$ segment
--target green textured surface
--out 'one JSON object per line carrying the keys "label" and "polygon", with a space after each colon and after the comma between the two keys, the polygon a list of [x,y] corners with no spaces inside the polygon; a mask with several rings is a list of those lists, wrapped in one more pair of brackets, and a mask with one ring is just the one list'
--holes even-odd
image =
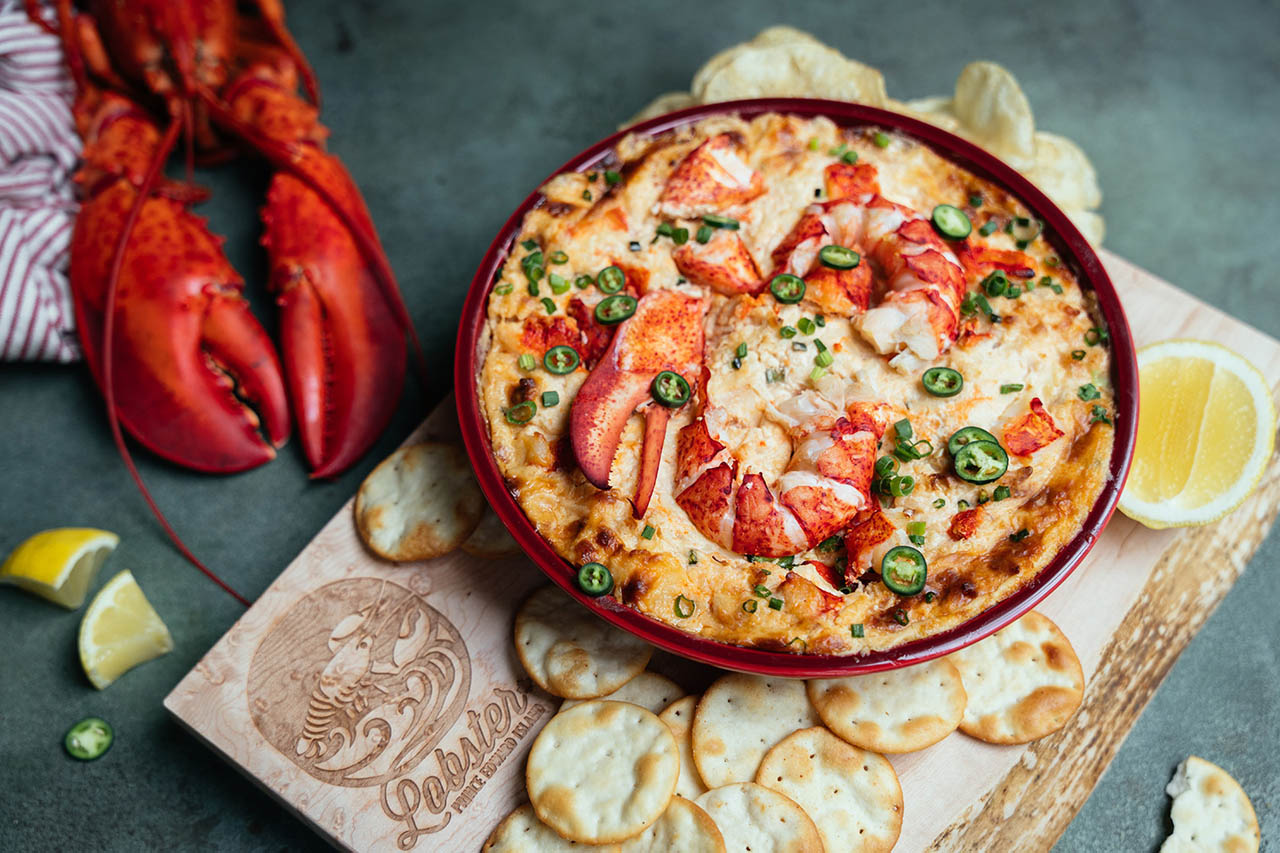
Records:
{"label": "green textured surface", "polygon": [[[990,1],[980,6],[930,0],[901,4],[651,2],[610,11],[604,4],[520,3],[502,11],[477,4],[313,0],[294,5],[293,31],[318,70],[333,142],[365,193],[436,371],[427,389],[410,383],[399,413],[378,448],[336,483],[309,483],[295,439],[272,465],[229,479],[197,476],[143,457],[140,464],[159,501],[194,550],[251,598],[260,593],[353,491],[362,477],[448,389],[456,318],[473,268],[508,213],[548,172],[663,91],[682,89],[705,58],[773,23],[791,23],[884,71],[890,95],[904,99],[946,92],[967,60],[992,57],[1012,69],[1026,90],[1041,127],[1077,139],[1096,163],[1104,193],[1109,248],[1275,336],[1280,334],[1274,267],[1280,184],[1273,146],[1280,135],[1280,7],[1273,2],[1034,4]],[[38,529],[71,524],[100,526],[120,533],[123,543],[100,577],[130,567],[171,629],[178,648],[98,693],[82,677],[74,649],[79,615],[0,588],[0,850],[272,850],[320,847],[317,836],[167,719],[160,700],[242,611],[173,552],[138,498],[110,443],[97,394],[82,368],[2,366],[0,378],[0,553]],[[1273,603],[1280,599],[1280,548],[1273,537],[1174,668],[1092,797],[1058,845],[1064,851],[1154,850],[1167,832],[1165,784],[1177,762],[1193,751],[1228,768],[1251,794],[1266,834],[1280,822],[1280,687],[1280,637]],[[201,177],[216,193],[204,208],[260,306],[264,299],[256,214],[267,173],[242,164]],[[116,726],[116,746],[99,762],[81,765],[61,754],[65,728],[92,713]]]}

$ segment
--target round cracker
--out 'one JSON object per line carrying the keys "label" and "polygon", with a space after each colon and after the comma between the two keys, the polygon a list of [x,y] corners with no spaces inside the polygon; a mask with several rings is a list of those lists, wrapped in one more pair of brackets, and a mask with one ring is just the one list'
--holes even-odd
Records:
{"label": "round cracker", "polygon": [[727,853],[823,853],[823,844],[817,827],[807,813],[787,796],[753,782],[744,782],[715,788],[699,796],[696,802],[715,822],[721,831]]}
{"label": "round cracker", "polygon": [[878,754],[859,749],[819,726],[795,732],[771,749],[762,761],[756,781],[792,799],[806,811],[817,827],[827,851],[891,851],[901,831],[903,813],[903,796],[897,775],[887,759]]}
{"label": "round cracker", "polygon": [[491,559],[498,559],[522,554],[522,550],[501,521],[490,508],[484,512],[478,525],[468,538],[461,545],[462,550],[474,556]]}
{"label": "round cracker", "polygon": [[1174,798],[1171,811],[1173,831],[1161,847],[1161,853],[1190,853],[1207,850],[1221,850],[1236,853],[1256,853],[1260,845],[1260,830],[1255,811],[1248,797],[1238,782],[1219,766],[1193,755],[1180,764],[1166,790]]}
{"label": "round cracker", "polygon": [[[677,683],[663,675],[648,671],[643,671],[616,690],[599,698],[607,700],[630,702],[645,708],[658,715],[674,701],[684,695],[684,691]],[[565,699],[559,708],[562,711],[588,700],[582,699]]]}
{"label": "round cracker", "polygon": [[806,685],[808,696],[823,723],[836,734],[853,745],[879,753],[903,753],[922,749],[940,741],[959,726],[966,704],[966,697],[959,672],[948,660],[938,659],[917,665],[865,675],[808,681]]}
{"label": "round cracker", "polygon": [[959,670],[967,697],[967,705],[959,730],[983,741],[1002,744],[1024,743],[1045,736],[1063,727],[1082,702],[1084,689],[1084,678],[1079,659],[1067,639],[1053,622],[1034,610],[989,637],[947,657]]}
{"label": "round cracker", "polygon": [[554,587],[548,586],[535,591],[517,613],[515,624],[515,645],[520,661],[536,683],[549,693],[564,698],[589,699],[613,692],[638,675],[647,665],[653,650],[647,643],[604,622]]}
{"label": "round cracker", "polygon": [[677,796],[689,799],[695,799],[707,790],[693,760],[691,733],[692,725],[699,696],[686,696],[671,703],[659,716],[667,725],[675,738],[680,756],[681,768],[676,790]]}
{"label": "round cracker", "polygon": [[577,853],[621,853],[618,844],[591,845],[564,839],[540,821],[531,805],[525,804],[515,809],[495,828],[482,848],[482,853],[560,853],[565,850]]}
{"label": "round cracker", "polygon": [[680,853],[726,853],[725,841],[717,825],[703,809],[689,800],[678,797],[674,797],[661,817],[639,835],[622,843],[620,853],[667,853],[674,850]]}
{"label": "round cracker", "polygon": [[708,688],[698,703],[692,730],[692,752],[701,778],[711,788],[754,779],[762,757],[773,746],[795,730],[817,725],[820,721],[807,698],[803,681],[732,673],[721,677]]}
{"label": "round cracker", "polygon": [[679,773],[679,757],[675,741],[666,725],[653,713],[630,703],[598,700],[581,704],[555,715],[539,733],[531,748],[526,769],[526,786],[538,819],[566,838],[594,844],[621,841],[640,833],[661,817],[673,797]]}
{"label": "round cracker", "polygon": [[400,448],[385,459],[367,476],[357,492],[354,507],[356,526],[363,541],[376,555],[398,562],[425,560],[440,556],[459,547],[479,524],[485,508],[484,499],[461,447],[446,443],[425,442]]}

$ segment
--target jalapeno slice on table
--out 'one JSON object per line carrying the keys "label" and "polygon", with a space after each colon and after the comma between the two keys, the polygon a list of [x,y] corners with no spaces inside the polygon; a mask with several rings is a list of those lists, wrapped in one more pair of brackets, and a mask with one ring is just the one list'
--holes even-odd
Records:
{"label": "jalapeno slice on table", "polygon": [[932,213],[932,223],[940,234],[950,239],[962,239],[967,237],[972,229],[972,225],[966,214],[960,208],[947,204],[936,205]]}
{"label": "jalapeno slice on table", "polygon": [[826,245],[819,251],[819,258],[822,264],[828,267],[836,269],[848,269],[856,267],[861,262],[859,253],[851,249],[837,245]]}
{"label": "jalapeno slice on table", "polygon": [[664,370],[655,377],[651,385],[651,394],[658,403],[669,408],[677,408],[683,405],[691,398],[691,386],[684,377],[674,371]]}
{"label": "jalapeno slice on table", "polygon": [[596,597],[605,595],[612,591],[614,583],[610,570],[602,564],[597,562],[589,562],[578,568],[577,583],[579,587],[585,594]]}
{"label": "jalapeno slice on table", "polygon": [[572,347],[565,345],[559,345],[548,349],[543,358],[544,367],[553,374],[562,375],[570,373],[580,364],[580,356]]}
{"label": "jalapeno slice on table", "polygon": [[927,565],[924,555],[917,549],[910,546],[896,546],[888,551],[882,559],[881,574],[883,581],[888,588],[897,594],[906,596],[918,594],[924,587],[927,576]]}
{"label": "jalapeno slice on table", "polygon": [[989,432],[981,428],[973,426],[968,426],[954,432],[948,441],[947,450],[954,457],[963,446],[974,441],[984,440],[998,443],[997,439]]}
{"label": "jalapeno slice on table", "polygon": [[931,394],[938,397],[953,397],[962,390],[964,383],[962,373],[952,368],[939,366],[930,368],[923,373],[922,378],[923,387]]}
{"label": "jalapeno slice on table", "polygon": [[603,292],[612,294],[620,292],[625,287],[625,274],[617,265],[611,265],[600,271],[596,278],[597,287]]}
{"label": "jalapeno slice on table", "polygon": [[979,440],[966,443],[954,456],[954,465],[957,476],[969,483],[984,484],[992,482],[1004,475],[1008,467],[1008,454],[996,441]]}
{"label": "jalapeno slice on table", "polygon": [[799,303],[804,297],[806,289],[805,282],[798,277],[790,274],[783,273],[776,276],[770,281],[770,291],[778,301],[787,304]]}
{"label": "jalapeno slice on table", "polygon": [[595,317],[597,321],[605,325],[611,325],[619,323],[633,315],[637,307],[637,299],[625,294],[617,294],[610,296],[598,303],[595,309]]}
{"label": "jalapeno slice on table", "polygon": [[102,756],[112,745],[114,738],[114,731],[110,724],[98,717],[88,717],[76,723],[66,734],[64,740],[64,748],[71,757],[84,761],[94,760]]}

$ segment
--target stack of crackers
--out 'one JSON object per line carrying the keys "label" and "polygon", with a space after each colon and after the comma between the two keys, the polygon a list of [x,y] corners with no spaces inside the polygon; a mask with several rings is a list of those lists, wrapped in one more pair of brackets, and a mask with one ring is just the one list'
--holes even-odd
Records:
{"label": "stack of crackers", "polygon": [[700,695],[688,695],[673,679],[648,670],[653,647],[599,620],[554,587],[544,587],[525,601],[515,620],[515,650],[531,678],[543,689],[566,700],[533,743],[525,773],[529,803],[500,822],[483,849],[493,852],[587,849],[618,851],[889,851],[898,839],[905,807],[897,776],[886,755],[923,750],[958,730],[990,743],[1023,743],[1061,729],[1081,702],[1085,685],[1080,663],[1068,640],[1050,620],[1034,611],[988,639],[947,657],[910,667],[861,676],[806,681],[723,673]]}

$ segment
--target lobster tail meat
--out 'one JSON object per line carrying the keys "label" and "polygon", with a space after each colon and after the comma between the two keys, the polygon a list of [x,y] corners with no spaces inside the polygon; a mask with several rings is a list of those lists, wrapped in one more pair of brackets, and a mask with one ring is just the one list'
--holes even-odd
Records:
{"label": "lobster tail meat", "polygon": [[[652,290],[639,300],[634,315],[620,325],[609,348],[578,391],[570,415],[570,435],[577,461],[586,478],[598,488],[607,489],[612,466],[625,426],[632,413],[650,397],[650,385],[661,370],[671,370],[689,379],[699,367],[703,345],[702,317],[704,309],[702,300],[674,290]],[[643,514],[658,471],[667,420],[664,413],[649,418],[636,505],[637,514]]]}

